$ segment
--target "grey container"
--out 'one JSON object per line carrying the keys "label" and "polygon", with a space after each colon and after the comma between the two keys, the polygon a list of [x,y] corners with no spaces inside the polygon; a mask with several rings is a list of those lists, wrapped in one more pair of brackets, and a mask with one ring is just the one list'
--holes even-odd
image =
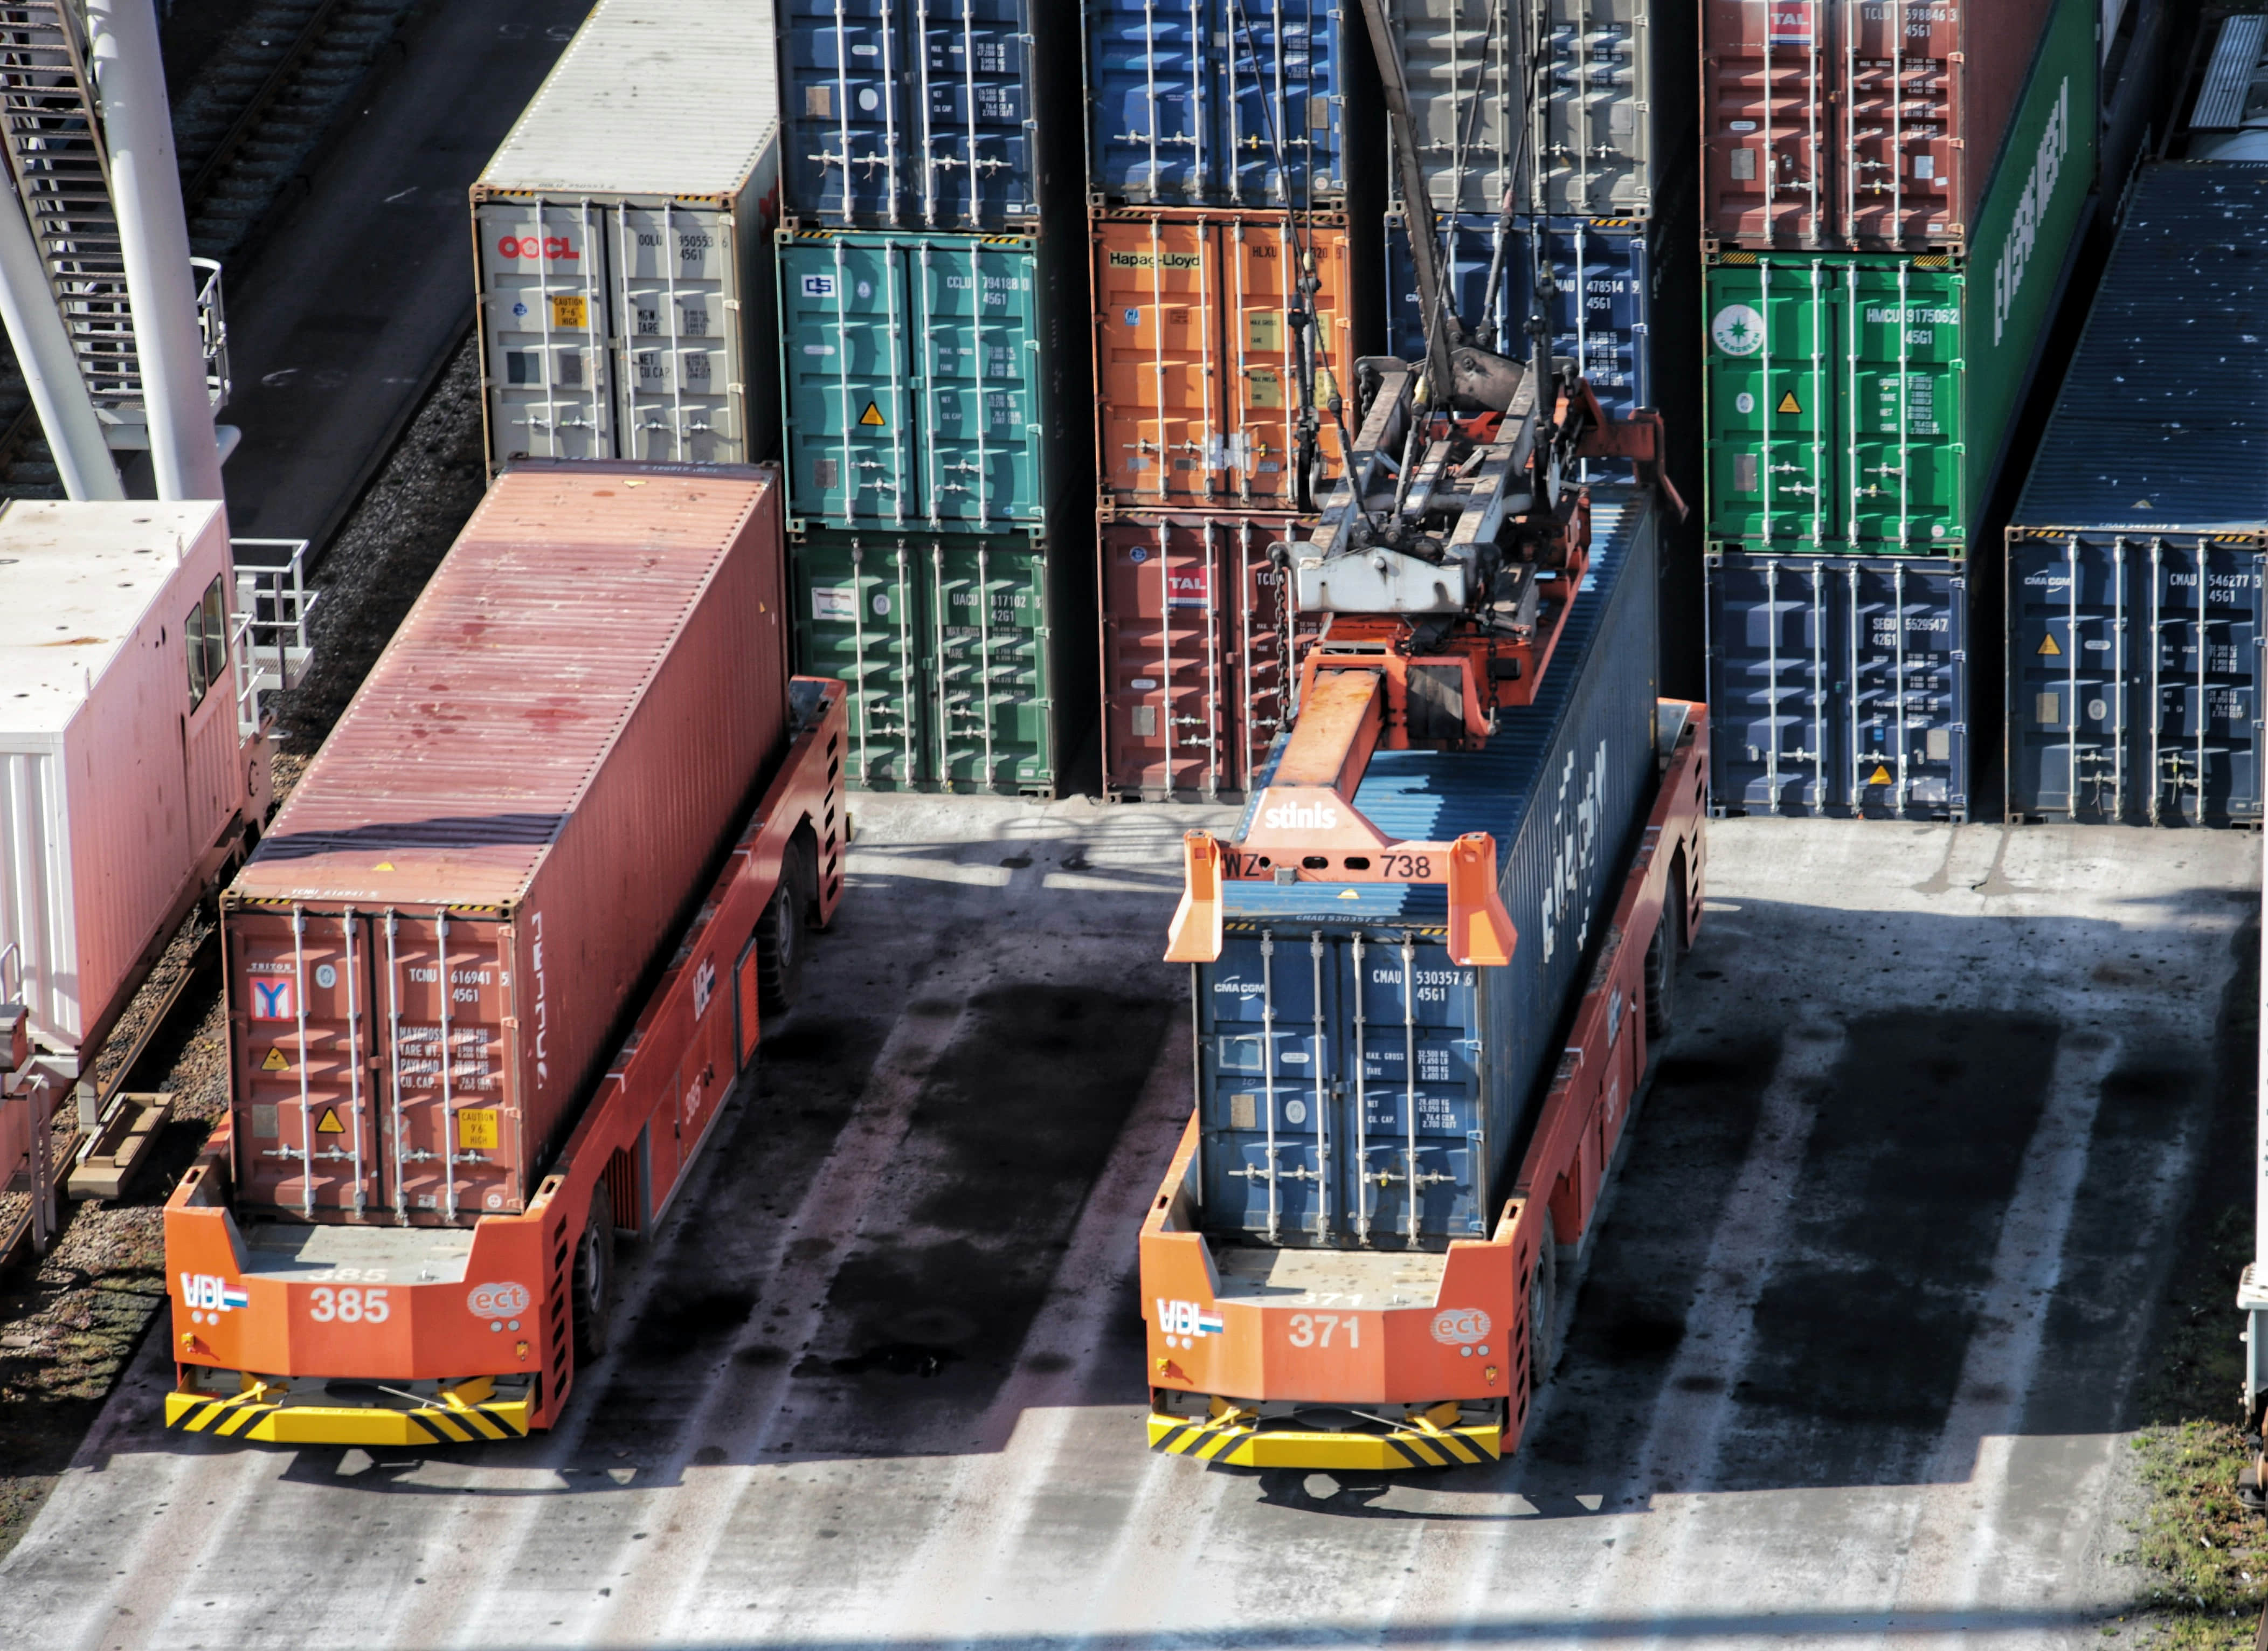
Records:
{"label": "grey container", "polygon": [[742,464],[777,456],[779,424],[771,240],[779,174],[777,46],[770,0],[600,0],[471,189],[488,453],[491,469],[524,458]]}
{"label": "grey container", "polygon": [[2261,820],[2261,553],[2268,548],[2268,328],[2260,311],[2260,271],[2268,257],[2268,164],[2178,160],[2144,166],[2008,531],[2007,718],[2008,807],[2012,816],[2165,824],[2244,825]]}
{"label": "grey container", "polygon": [[1229,882],[1222,956],[1194,969],[1203,1224],[1208,1231],[1277,1245],[1434,1249],[1485,1234],[1500,1210],[1542,1087],[1559,1064],[1572,1000],[1620,886],[1656,783],[1659,514],[1646,492],[1611,485],[1594,490],[1595,558],[1534,704],[1499,712],[1496,732],[1479,752],[1384,751],[1374,754],[1353,801],[1381,830],[1406,841],[1440,840],[1484,830],[1496,839],[1501,896],[1519,936],[1508,966],[1476,969],[1453,963],[1445,947],[1446,893],[1441,885]]}
{"label": "grey container", "polygon": [[1706,600],[1712,807],[1719,814],[1776,814],[1786,815],[1965,820],[1970,807],[1967,564],[1949,559],[1722,553],[1706,558]]}

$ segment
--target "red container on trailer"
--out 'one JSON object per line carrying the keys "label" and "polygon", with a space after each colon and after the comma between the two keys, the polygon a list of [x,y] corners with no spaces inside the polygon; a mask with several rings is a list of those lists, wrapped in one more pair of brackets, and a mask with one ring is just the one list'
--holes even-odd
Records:
{"label": "red container on trailer", "polygon": [[1130,512],[1102,524],[1099,543],[1101,602],[1105,788],[1126,800],[1203,800],[1242,793],[1288,715],[1287,670],[1299,616],[1285,600],[1284,571],[1270,557],[1270,546],[1292,535],[1293,516],[1194,512]]}
{"label": "red container on trailer", "polygon": [[782,520],[777,472],[767,467],[681,469],[589,463],[516,467],[497,479],[224,901],[238,1207],[322,1220],[457,1224],[528,1207],[535,1172],[563,1137],[675,935],[783,747],[789,729]]}
{"label": "red container on trailer", "polygon": [[2055,0],[1705,0],[1703,29],[1704,214],[1705,232],[1721,244],[1756,249],[1961,250],[1964,247]]}

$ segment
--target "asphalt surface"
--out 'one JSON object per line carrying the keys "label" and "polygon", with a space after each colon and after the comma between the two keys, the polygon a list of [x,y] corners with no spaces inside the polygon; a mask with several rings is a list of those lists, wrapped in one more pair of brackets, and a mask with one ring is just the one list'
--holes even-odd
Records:
{"label": "asphalt surface", "polygon": [[232,533],[240,537],[312,538],[320,549],[340,523],[473,318],[475,289],[467,191],[590,8],[590,0],[444,0],[420,11],[322,151],[303,197],[267,232],[246,270],[225,270],[233,393],[220,418],[243,431],[243,443],[225,467]]}
{"label": "asphalt surface", "polygon": [[1496,1467],[1390,1478],[1213,1470],[1145,1453],[1132,1236],[1189,1108],[1186,977],[1158,962],[1178,832],[1222,812],[858,797],[850,898],[679,1211],[622,1274],[628,1325],[551,1437],[426,1453],[247,1447],[162,1432],[163,1338],[153,1337],[30,1532],[0,1567],[0,1643],[45,1647],[676,1646],[1137,1647],[2095,1645],[2137,1583],[2117,1559],[2134,1497],[2121,1429],[2183,1201],[2207,1143],[2217,1036],[2260,895],[2255,835],[1730,821],[1712,827],[1708,920],[1682,975],[1680,1014],[1580,1292],[1565,1354],[1520,1456]]}

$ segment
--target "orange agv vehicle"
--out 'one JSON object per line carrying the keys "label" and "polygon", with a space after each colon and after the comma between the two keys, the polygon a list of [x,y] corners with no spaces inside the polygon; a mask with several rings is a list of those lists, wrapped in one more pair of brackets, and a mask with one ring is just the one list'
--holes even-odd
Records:
{"label": "orange agv vehicle", "polygon": [[652,1228],[756,1051],[761,1018],[792,997],[809,928],[829,919],[842,894],[843,687],[786,674],[780,502],[772,470],[533,465],[500,476],[223,903],[232,1084],[230,1114],[166,1205],[166,1241],[177,1379],[166,1422],[189,1431],[282,1442],[417,1444],[522,1434],[556,1419],[580,1361],[605,1345],[615,1235]]}

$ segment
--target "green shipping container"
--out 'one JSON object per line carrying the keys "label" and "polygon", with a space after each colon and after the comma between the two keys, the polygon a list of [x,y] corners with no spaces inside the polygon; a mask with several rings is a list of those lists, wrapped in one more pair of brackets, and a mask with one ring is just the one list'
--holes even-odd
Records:
{"label": "green shipping container", "polygon": [[777,238],[789,503],[792,529],[878,525],[990,534],[1042,525],[1069,478],[1064,463],[1077,437],[1061,387],[1064,286],[1035,237],[782,230]]}
{"label": "green shipping container", "polygon": [[1057,657],[1053,615],[1075,595],[1056,589],[1049,552],[1024,538],[876,531],[813,534],[790,542],[796,671],[843,680],[850,687],[850,785],[871,790],[919,790],[1053,796],[1060,784],[1065,731],[1058,692],[1091,676]]}
{"label": "green shipping container", "polygon": [[1965,254],[1924,256],[1719,251],[1707,269],[1707,530],[1712,550],[1946,555],[1961,553],[1974,537],[2069,259],[2084,227],[2095,181],[2097,75],[2092,0],[2062,0],[2052,17]]}

